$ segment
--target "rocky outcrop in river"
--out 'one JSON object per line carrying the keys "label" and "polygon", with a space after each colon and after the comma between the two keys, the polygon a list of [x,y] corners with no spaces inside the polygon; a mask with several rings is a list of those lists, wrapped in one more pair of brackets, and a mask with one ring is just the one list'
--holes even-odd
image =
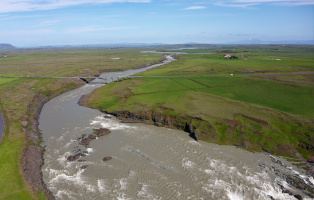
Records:
{"label": "rocky outcrop in river", "polygon": [[81,141],[80,142],[79,144],[85,146],[87,148],[91,147],[89,146],[90,142],[98,137],[104,136],[112,132],[108,129],[104,128],[99,128],[101,129],[93,129],[94,133],[93,134],[89,134],[87,138],[86,136],[85,138],[86,134],[83,134],[81,138],[79,138],[77,139]]}

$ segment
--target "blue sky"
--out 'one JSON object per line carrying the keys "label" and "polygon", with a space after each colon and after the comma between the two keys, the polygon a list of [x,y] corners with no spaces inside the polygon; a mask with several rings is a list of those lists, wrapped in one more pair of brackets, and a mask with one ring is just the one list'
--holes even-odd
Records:
{"label": "blue sky", "polygon": [[0,43],[9,43],[19,47],[47,45],[61,45],[121,43],[185,43],[189,42],[206,43],[222,43],[256,39],[267,41],[296,40],[314,40],[314,0],[0,0]]}

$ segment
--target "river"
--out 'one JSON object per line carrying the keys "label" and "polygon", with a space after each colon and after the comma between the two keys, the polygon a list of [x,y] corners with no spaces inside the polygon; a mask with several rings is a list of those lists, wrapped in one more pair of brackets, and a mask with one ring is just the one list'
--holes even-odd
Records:
{"label": "river", "polygon": [[[187,133],[181,131],[141,124],[134,124],[122,123],[114,117],[105,115],[97,110],[79,106],[77,103],[82,96],[91,92],[103,84],[87,84],[82,87],[63,94],[51,100],[45,104],[40,115],[39,126],[43,136],[45,151],[44,158],[46,163],[42,166],[43,180],[57,199],[209,199],[297,199],[296,194],[306,198],[305,193],[289,185],[280,174],[288,173],[302,178],[309,184],[313,184],[313,178],[304,176],[290,163],[281,158],[280,162],[275,158],[265,153],[253,153],[231,146],[222,146],[201,141],[197,142],[189,137]],[[79,138],[84,134],[91,134],[94,128],[110,128],[111,133],[91,142],[89,149],[79,144]],[[102,79],[95,80],[91,83],[102,83],[133,74],[147,69],[147,68],[120,72],[105,73],[101,75]],[[84,155],[78,160],[71,162],[67,161],[68,157],[78,153]],[[111,160],[104,162],[103,157],[112,156]],[[289,189],[293,194],[283,192],[283,187]],[[172,58],[168,56],[165,63],[172,62]],[[155,67],[161,65],[154,65],[149,68]]]}

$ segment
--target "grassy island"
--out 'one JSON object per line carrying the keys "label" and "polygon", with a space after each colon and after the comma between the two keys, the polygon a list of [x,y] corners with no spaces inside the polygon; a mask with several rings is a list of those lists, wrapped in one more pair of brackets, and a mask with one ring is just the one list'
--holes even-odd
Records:
{"label": "grassy island", "polygon": [[[126,121],[140,122],[184,130],[196,139],[223,144],[234,145],[253,151],[266,151],[276,155],[285,156],[299,160],[299,165],[313,172],[305,161],[314,162],[314,56],[314,46],[280,45],[262,45],[260,46],[230,46],[202,49],[180,50],[195,54],[188,54],[176,55],[177,60],[169,64],[140,73],[134,77],[109,84],[96,90],[84,98],[80,103],[90,107],[97,108],[104,112],[112,114]],[[235,59],[230,59],[227,55],[233,55]],[[211,54],[199,54],[204,51]]]}

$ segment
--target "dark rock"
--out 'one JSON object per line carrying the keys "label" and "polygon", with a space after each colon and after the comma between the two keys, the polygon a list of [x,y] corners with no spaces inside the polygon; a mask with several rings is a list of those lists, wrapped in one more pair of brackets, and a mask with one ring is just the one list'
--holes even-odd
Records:
{"label": "dark rock", "polygon": [[82,139],[82,141],[78,144],[83,145],[86,147],[89,147],[89,144],[91,140],[90,138],[86,138]]}
{"label": "dark rock", "polygon": [[77,153],[81,151],[81,149],[77,149],[73,150],[73,153]]}
{"label": "dark rock", "polygon": [[87,134],[82,134],[82,138],[86,137]]}
{"label": "dark rock", "polygon": [[189,134],[190,137],[195,140],[198,141],[198,138],[196,132],[193,132]]}
{"label": "dark rock", "polygon": [[112,159],[112,157],[110,156],[106,157],[105,158],[104,156],[103,161],[108,161]]}
{"label": "dark rock", "polygon": [[293,196],[295,197],[295,198],[299,200],[303,200],[302,196],[298,194]]}
{"label": "dark rock", "polygon": [[[268,150],[264,147],[262,147],[262,150],[270,154],[270,151]],[[276,163],[275,159],[274,161],[273,158],[273,157],[272,157],[272,161]]]}
{"label": "dark rock", "polygon": [[84,165],[80,168],[82,169],[86,169],[88,165]]}
{"label": "dark rock", "polygon": [[95,134],[96,135],[98,136],[96,137],[100,137],[108,134],[112,132],[108,129],[104,128],[99,128],[101,129],[93,129],[94,133],[95,135],[94,135],[96,138]]}
{"label": "dark rock", "polygon": [[243,141],[241,144],[241,146],[248,149],[249,147],[250,146],[246,143],[248,142]]}
{"label": "dark rock", "polygon": [[125,118],[127,119],[124,119],[120,122],[123,123],[139,123],[139,120],[137,119]]}
{"label": "dark rock", "polygon": [[93,134],[89,134],[88,137],[90,140],[96,139],[97,137],[97,136]]}
{"label": "dark rock", "polygon": [[109,116],[104,116],[104,118],[108,118],[109,119],[113,117]]}
{"label": "dark rock", "polygon": [[158,122],[154,122],[154,125],[160,127],[164,126],[161,124],[163,123]]}
{"label": "dark rock", "polygon": [[86,160],[78,160],[78,162],[86,162]]}
{"label": "dark rock", "polygon": [[81,156],[83,155],[80,153],[78,154],[77,154],[73,156],[70,156],[66,159],[69,161],[75,161],[76,160]]}
{"label": "dark rock", "polygon": [[314,156],[308,156],[307,162],[314,163]]}
{"label": "dark rock", "polygon": [[[276,157],[271,156],[271,161],[280,165],[284,167],[288,167],[278,159],[274,158]],[[264,150],[264,149],[263,148],[263,150]]]}
{"label": "dark rock", "polygon": [[293,196],[299,200],[303,200],[302,196],[298,194],[293,194],[293,192],[292,192],[281,185],[279,183],[280,188],[282,189],[282,193],[286,193],[292,196]]}

